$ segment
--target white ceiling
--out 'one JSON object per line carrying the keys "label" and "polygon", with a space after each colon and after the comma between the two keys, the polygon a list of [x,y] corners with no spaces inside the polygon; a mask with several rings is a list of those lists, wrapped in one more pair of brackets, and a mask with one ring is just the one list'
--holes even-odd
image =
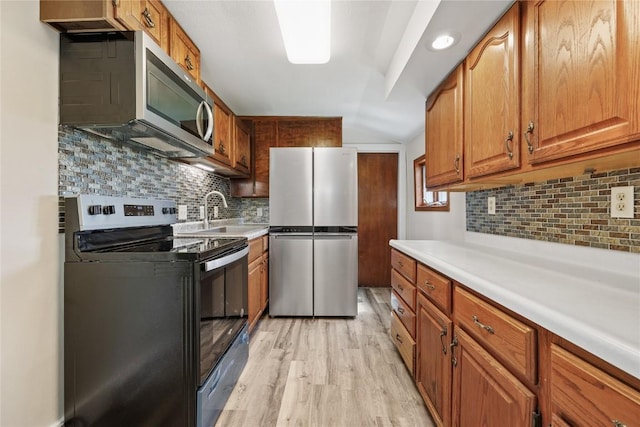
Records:
{"label": "white ceiling", "polygon": [[[399,1],[377,0],[333,0],[331,59],[324,65],[293,65],[288,62],[272,2],[268,0],[251,1],[227,0],[162,0],[166,6],[201,50],[201,77],[237,115],[299,115],[343,117],[343,142],[373,143],[406,142],[416,137],[424,129],[424,103],[427,96],[514,1],[512,0],[442,0]],[[454,47],[437,53],[427,48],[434,37],[444,31],[458,33],[461,39]]]}

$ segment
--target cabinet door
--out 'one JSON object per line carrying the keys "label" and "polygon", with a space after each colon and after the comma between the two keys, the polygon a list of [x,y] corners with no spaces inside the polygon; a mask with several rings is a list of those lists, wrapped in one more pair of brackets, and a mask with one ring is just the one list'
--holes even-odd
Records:
{"label": "cabinet door", "polygon": [[282,119],[278,120],[277,136],[278,134],[277,147],[342,147],[342,123],[341,118],[311,118],[309,119]]}
{"label": "cabinet door", "polygon": [[451,392],[452,368],[449,344],[451,340],[452,326],[451,320],[441,312],[423,295],[419,293],[418,300],[416,349],[416,381],[418,389],[431,413],[437,426],[451,426]]}
{"label": "cabinet door", "polygon": [[234,116],[233,124],[234,130],[234,136],[233,140],[234,144],[233,149],[233,167],[237,170],[246,174],[249,174],[251,170],[251,158],[250,135],[249,127],[240,119]]}
{"label": "cabinet door", "polygon": [[525,97],[523,104],[523,132],[531,122],[531,132],[527,134],[531,148],[527,147],[529,161],[534,164],[589,152],[638,139],[640,132],[640,2],[634,0],[624,1],[609,0],[605,1],[547,1],[525,2],[524,21],[527,42],[523,65],[523,86]]}
{"label": "cabinet door", "polygon": [[464,102],[465,106],[464,122],[465,178],[478,177],[519,167],[520,163],[519,114],[519,50],[520,30],[519,3],[516,3],[477,45],[467,57],[465,64]]}
{"label": "cabinet door", "polygon": [[454,333],[454,346],[453,391],[453,426],[469,427],[490,426],[530,427],[532,423],[532,415],[536,408],[537,403],[536,396],[503,366],[460,328],[456,327]]}
{"label": "cabinet door", "polygon": [[269,288],[268,290],[269,282],[269,260],[268,253],[264,253],[262,259],[262,272],[261,283],[260,302],[261,310],[264,310],[268,302]]}
{"label": "cabinet door", "polygon": [[249,266],[248,279],[248,322],[250,326],[250,329],[253,329],[258,317],[259,312],[261,311],[261,307],[260,303],[261,299],[262,264],[262,259],[260,258],[251,263]]}
{"label": "cabinet door", "polygon": [[640,392],[629,387],[588,363],[553,343],[551,350],[551,391],[552,413],[570,425],[590,427],[603,426],[633,426],[640,422]]}
{"label": "cabinet door", "polygon": [[461,64],[429,97],[426,104],[425,136],[426,184],[428,188],[463,181],[463,68]]}
{"label": "cabinet door", "polygon": [[259,121],[254,123],[254,144],[255,166],[254,177],[255,181],[254,196],[259,197],[269,197],[269,150],[273,143],[277,138],[277,122],[273,121]]}
{"label": "cabinet door", "polygon": [[169,51],[171,56],[183,69],[187,71],[194,80],[198,83],[200,82],[200,51],[180,26],[175,19],[170,19]]}
{"label": "cabinet door", "polygon": [[163,50],[168,51],[168,35],[169,15],[168,11],[159,0],[122,0],[118,2],[114,2],[114,8],[117,19],[133,30],[144,30]]}
{"label": "cabinet door", "polygon": [[232,152],[231,137],[232,113],[227,109],[216,102],[214,102],[213,110],[214,118],[214,153],[213,158],[218,161],[231,166],[232,160],[231,161]]}

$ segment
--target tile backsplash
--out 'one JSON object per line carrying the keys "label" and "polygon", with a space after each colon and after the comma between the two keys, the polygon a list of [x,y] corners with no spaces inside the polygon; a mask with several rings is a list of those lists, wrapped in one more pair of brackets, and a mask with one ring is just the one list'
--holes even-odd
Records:
{"label": "tile backsplash", "polygon": [[[603,173],[597,173],[552,180],[541,183],[535,183],[466,193],[466,227],[468,231],[607,249],[640,253],[640,167]],[[633,219],[610,218],[610,201],[611,187],[634,186],[635,214]],[[496,198],[496,215],[487,214],[487,199],[490,195]]]}
{"label": "tile backsplash", "polygon": [[[93,193],[111,196],[124,196],[173,199],[178,205],[188,205],[188,221],[199,221],[199,207],[203,205],[203,196],[210,191],[217,190],[224,194],[228,202],[229,208],[223,208],[220,197],[210,197],[210,206],[219,206],[219,218],[244,218],[246,222],[268,223],[268,199],[243,199],[230,197],[230,180],[194,167],[157,156],[137,145],[110,140],[80,130],[60,125],[58,142],[59,170],[59,196],[63,196],[84,193]],[[62,199],[60,204],[59,229],[63,232],[64,222],[64,204]],[[262,207],[262,217],[257,217],[257,207]]]}

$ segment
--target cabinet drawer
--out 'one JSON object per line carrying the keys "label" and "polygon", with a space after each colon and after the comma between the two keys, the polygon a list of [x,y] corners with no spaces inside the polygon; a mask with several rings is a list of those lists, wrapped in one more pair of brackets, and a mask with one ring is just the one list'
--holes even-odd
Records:
{"label": "cabinet drawer", "polygon": [[405,302],[397,295],[395,291],[391,291],[391,306],[393,311],[398,317],[401,321],[411,336],[411,337],[415,339],[415,326],[416,316],[413,310],[411,310]]}
{"label": "cabinet drawer", "polygon": [[454,293],[454,316],[457,322],[487,348],[491,352],[500,358],[516,372],[521,374],[533,384],[537,383],[536,344],[536,331],[532,328],[471,294],[461,288],[456,286]]}
{"label": "cabinet drawer", "polygon": [[391,326],[390,331],[392,339],[400,354],[405,364],[413,377],[414,374],[414,366],[415,342],[409,334],[396,314],[392,312]]}
{"label": "cabinet drawer", "polygon": [[409,308],[415,312],[416,295],[416,291],[415,286],[411,283],[405,278],[396,270],[392,268],[391,273],[391,282],[392,288],[396,291],[398,295],[402,298]]}
{"label": "cabinet drawer", "polygon": [[262,238],[256,238],[248,241],[249,246],[249,253],[248,262],[250,263],[260,257],[261,257],[263,250],[263,242]]}
{"label": "cabinet drawer", "polygon": [[419,289],[441,309],[447,314],[451,312],[451,280],[445,277],[433,270],[421,264],[418,264],[417,269],[417,279],[416,284],[418,289]]}
{"label": "cabinet drawer", "polygon": [[640,392],[629,387],[587,362],[558,346],[553,344],[551,348],[551,392],[552,412],[559,415],[568,425],[591,426],[637,425],[640,419]]}
{"label": "cabinet drawer", "polygon": [[410,257],[392,248],[391,257],[391,263],[392,267],[398,271],[412,283],[415,283],[416,279],[416,261]]}

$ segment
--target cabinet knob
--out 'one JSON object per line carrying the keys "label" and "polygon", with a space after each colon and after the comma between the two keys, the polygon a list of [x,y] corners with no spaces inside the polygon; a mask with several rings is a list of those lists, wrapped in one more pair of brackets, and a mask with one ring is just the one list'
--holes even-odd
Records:
{"label": "cabinet knob", "polygon": [[481,322],[480,322],[479,318],[475,315],[473,315],[472,318],[473,322],[479,327],[485,330],[491,334],[493,334],[496,332],[495,331],[492,327]]}
{"label": "cabinet knob", "polygon": [[194,70],[195,67],[194,66],[192,62],[189,54],[185,57],[184,62],[185,60],[185,64],[188,70]]}
{"label": "cabinet knob", "polygon": [[534,125],[533,121],[529,121],[527,129],[524,133],[525,140],[527,144],[529,153],[532,154],[534,150],[534,147],[530,140],[529,134],[530,135],[532,135],[534,130]]}
{"label": "cabinet knob", "polygon": [[148,8],[146,6],[144,10],[142,13],[142,15],[144,19],[144,21],[147,27],[151,28],[155,28],[155,24],[152,19],[151,14]]}
{"label": "cabinet knob", "polygon": [[514,135],[513,131],[509,131],[508,134],[507,138],[505,140],[505,147],[507,151],[510,160],[511,159],[513,158],[513,152],[511,147],[510,146],[510,142],[512,142],[514,137]]}

